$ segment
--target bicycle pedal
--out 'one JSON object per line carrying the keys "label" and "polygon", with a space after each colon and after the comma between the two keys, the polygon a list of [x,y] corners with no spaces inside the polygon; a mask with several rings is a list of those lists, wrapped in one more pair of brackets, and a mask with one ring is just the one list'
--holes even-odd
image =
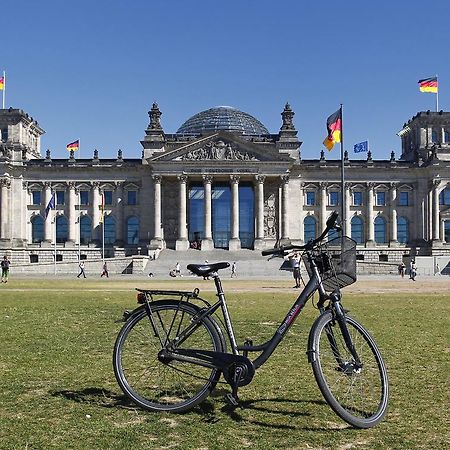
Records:
{"label": "bicycle pedal", "polygon": [[239,406],[239,402],[237,397],[236,397],[231,393],[227,393],[226,395],[225,393],[224,399],[226,402],[232,406],[236,406],[235,407]]}

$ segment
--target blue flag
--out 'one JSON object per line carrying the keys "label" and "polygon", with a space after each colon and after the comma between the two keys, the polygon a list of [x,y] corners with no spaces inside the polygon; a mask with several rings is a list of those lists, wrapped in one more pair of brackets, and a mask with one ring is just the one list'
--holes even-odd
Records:
{"label": "blue flag", "polygon": [[356,153],[363,152],[367,152],[368,150],[368,141],[364,141],[360,143],[354,145],[354,152]]}
{"label": "blue flag", "polygon": [[46,219],[51,209],[55,209],[55,193],[53,193],[51,198],[47,206],[46,205],[45,214],[45,219]]}

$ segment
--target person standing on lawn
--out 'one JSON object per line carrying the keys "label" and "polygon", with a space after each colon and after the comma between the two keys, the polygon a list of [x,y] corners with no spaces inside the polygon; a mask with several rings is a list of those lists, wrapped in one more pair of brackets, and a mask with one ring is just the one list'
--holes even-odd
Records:
{"label": "person standing on lawn", "polygon": [[1,280],[2,283],[7,283],[8,279],[10,264],[10,262],[7,256],[6,254],[1,262],[1,267],[2,271]]}

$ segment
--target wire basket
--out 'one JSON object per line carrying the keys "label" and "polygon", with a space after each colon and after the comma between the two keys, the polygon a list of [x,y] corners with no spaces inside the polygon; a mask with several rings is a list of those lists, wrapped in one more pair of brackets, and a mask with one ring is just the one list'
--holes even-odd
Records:
{"label": "wire basket", "polygon": [[[317,247],[312,251],[314,260],[321,275],[323,285],[326,291],[332,291],[338,288],[342,288],[356,282],[356,242],[350,238],[345,236],[333,239]],[[303,261],[310,277],[312,276],[312,270],[306,254],[303,254]]]}

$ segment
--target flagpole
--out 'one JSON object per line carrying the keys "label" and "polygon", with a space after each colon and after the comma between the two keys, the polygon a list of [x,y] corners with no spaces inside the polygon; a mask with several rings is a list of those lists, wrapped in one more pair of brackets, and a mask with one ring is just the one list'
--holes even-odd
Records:
{"label": "flagpole", "polygon": [[346,206],[345,180],[344,161],[344,144],[343,121],[343,106],[344,105],[340,104],[341,128],[340,144],[341,148],[341,193],[342,191],[341,198],[341,217],[342,237],[346,236],[346,220],[345,216]]}
{"label": "flagpole", "polygon": [[57,271],[56,268],[56,249],[57,233],[56,214],[56,201],[55,199],[54,217],[54,224],[55,222],[54,229],[54,275],[56,276]]}
{"label": "flagpole", "polygon": [[436,98],[436,112],[439,112],[439,90],[438,75],[436,74],[437,87]]}
{"label": "flagpole", "polygon": [[6,74],[4,70],[3,72],[3,97],[2,108],[5,109],[5,99],[6,83]]}

